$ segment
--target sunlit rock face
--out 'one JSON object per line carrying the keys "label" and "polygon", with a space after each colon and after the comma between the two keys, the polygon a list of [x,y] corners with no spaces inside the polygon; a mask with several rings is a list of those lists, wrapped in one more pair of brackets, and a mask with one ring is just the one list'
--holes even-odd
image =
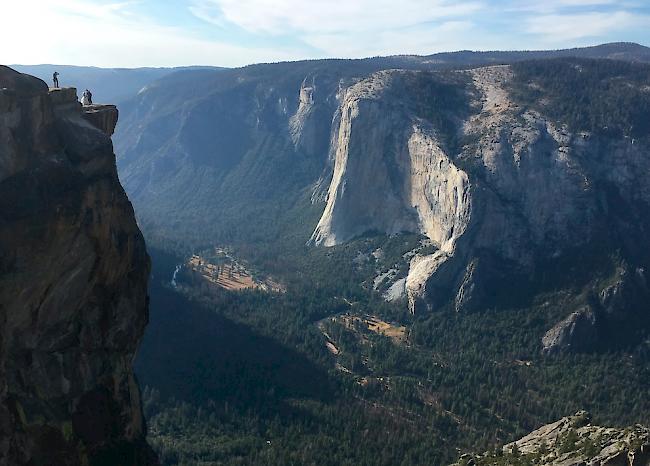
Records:
{"label": "sunlit rock face", "polygon": [[459,461],[452,466],[479,464],[485,465],[514,464],[536,456],[536,464],[544,466],[576,465],[607,466],[645,466],[650,464],[650,429],[644,426],[636,425],[625,428],[600,426],[592,423],[590,414],[585,411],[579,411],[574,415],[565,417],[555,422],[545,425],[516,441],[503,446],[498,455],[493,452],[476,455],[464,454]]}
{"label": "sunlit rock face", "polygon": [[118,180],[110,135],[118,114],[109,110],[100,121],[87,121],[73,88],[50,92],[44,82],[0,66],[0,465],[63,465],[100,464],[145,465],[157,462],[145,441],[145,427],[132,362],[148,319],[147,283],[150,263],[131,205]]}
{"label": "sunlit rock face", "polygon": [[[645,247],[650,218],[649,137],[630,138],[575,124],[555,99],[561,94],[573,113],[598,119],[601,115],[572,92],[521,80],[516,58],[497,55],[486,62],[515,64],[449,70],[451,64],[408,57],[354,61],[322,61],[258,65],[235,70],[182,72],[151,85],[122,109],[123,120],[116,134],[121,177],[138,210],[142,226],[159,237],[179,244],[260,243],[290,236],[318,247],[333,247],[366,235],[408,232],[422,235],[425,248],[402,257],[410,263],[407,278],[400,274],[385,281],[380,291],[395,303],[405,296],[410,312],[425,313],[446,309],[462,312],[512,308],[529,310],[536,306],[559,309],[546,330],[588,305],[594,314],[594,345],[560,345],[567,348],[598,347],[614,334],[623,342],[631,329],[647,327],[647,273],[650,263],[650,248]],[[565,71],[585,69],[580,86],[597,89],[602,76],[590,72],[616,63],[572,58],[542,60],[566,65]],[[573,57],[625,57],[598,53],[596,49],[525,55],[530,58]],[[607,82],[628,78],[611,75]]]}
{"label": "sunlit rock face", "polygon": [[[563,124],[519,103],[510,90],[514,71],[508,66],[493,66],[457,73],[457,78],[411,71],[382,71],[348,88],[342,97],[332,145],[333,163],[325,208],[311,239],[316,245],[335,246],[372,231],[392,235],[403,231],[424,234],[437,248],[436,252],[412,258],[405,291],[412,312],[429,312],[448,307],[461,311],[510,306],[528,306],[533,297],[544,290],[575,286],[569,293],[594,295],[588,315],[580,310],[586,303],[575,300],[565,302],[567,319],[546,335],[543,345],[545,354],[593,349],[614,336],[608,327],[617,328],[624,322],[645,322],[643,300],[648,294],[645,275],[648,268],[648,251],[639,240],[648,226],[649,182],[638,174],[650,172],[650,150],[640,141],[572,132]],[[468,107],[440,96],[464,94]],[[604,264],[610,257],[624,258],[616,263]],[[615,338],[626,339],[621,332]]]}
{"label": "sunlit rock face", "polygon": [[[440,249],[431,255],[414,259],[405,285],[411,299],[423,293],[426,282],[434,273],[454,252],[456,241],[464,232],[470,220],[471,206],[469,177],[449,156],[439,138],[439,129],[417,113],[417,104],[409,105],[413,85],[421,84],[419,79],[427,79],[425,75],[400,71],[388,71],[378,73],[349,88],[342,100],[337,137],[334,141],[334,166],[325,209],[311,240],[318,245],[333,246],[372,231],[394,234],[407,231],[425,234]],[[452,114],[455,109],[438,109]]]}

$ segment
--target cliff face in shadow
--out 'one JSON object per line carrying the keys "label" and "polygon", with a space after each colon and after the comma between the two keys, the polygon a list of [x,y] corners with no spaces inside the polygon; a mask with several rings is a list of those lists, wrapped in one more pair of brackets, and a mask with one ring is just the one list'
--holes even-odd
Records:
{"label": "cliff face in shadow", "polygon": [[155,464],[155,458],[145,441],[145,429],[137,383],[132,370],[133,359],[148,319],[147,283],[150,265],[144,242],[135,220],[133,209],[118,180],[110,137],[118,113],[110,109],[101,118],[109,126],[98,128],[84,114],[73,89],[50,91],[42,81],[0,66],[0,465],[89,465],[112,464],[128,465]]}

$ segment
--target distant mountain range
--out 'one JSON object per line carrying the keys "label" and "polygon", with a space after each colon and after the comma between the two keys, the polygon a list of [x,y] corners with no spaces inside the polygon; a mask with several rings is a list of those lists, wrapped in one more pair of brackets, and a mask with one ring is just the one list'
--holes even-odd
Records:
{"label": "distant mountain range", "polygon": [[[1,68],[0,103],[5,103],[0,165],[16,175],[3,182],[3,222],[10,221],[4,265],[8,307],[6,365],[8,388],[4,418],[11,420],[3,447],[14,464],[37,461],[147,464],[154,459],[145,443],[141,404],[150,428],[148,440],[164,464],[448,464],[461,451],[483,451],[585,406],[605,425],[648,423],[650,332],[650,179],[650,48],[621,43],[579,49],[527,52],[456,52],[431,55],[261,64],[235,69],[106,69],[44,65],[18,68],[48,80],[59,70],[61,85],[92,89],[96,101],[118,103],[121,114],[113,146],[80,110],[71,91],[49,92],[41,81]],[[484,455],[464,455],[459,464],[646,464],[648,430],[597,428],[582,411]],[[224,291],[183,271],[183,256],[223,247],[254,275],[282,281],[282,292]],[[151,323],[136,364],[143,391],[138,391],[130,366],[151,302]],[[116,158],[119,177],[136,209],[137,223],[115,173]],[[139,227],[155,264],[151,274]],[[169,288],[171,274],[183,287]],[[145,277],[153,278],[147,297]]]}
{"label": "distant mountain range", "polygon": [[[648,48],[635,44],[609,44],[590,48],[537,52],[460,52],[423,57],[403,56],[355,60],[322,60],[254,65],[238,69],[181,71],[160,78],[122,106],[122,124],[115,138],[120,176],[136,208],[142,227],[152,240],[193,248],[216,244],[275,244],[292,235],[296,244],[340,245],[367,234],[418,233],[432,241],[435,253],[412,258],[407,276],[385,281],[393,296],[407,297],[411,312],[431,311],[449,306],[464,310],[526,303],[536,294],[569,287],[576,298],[588,288],[601,296],[567,303],[566,319],[545,340],[548,351],[593,347],[603,340],[625,341],[631,328],[609,332],[627,311],[639,312],[638,301],[648,293],[640,278],[650,266],[647,250],[635,246],[649,226],[650,186],[635,175],[648,170],[649,103]],[[571,259],[582,255],[583,271]]]}
{"label": "distant mountain range", "polygon": [[[369,58],[360,60],[329,60],[335,62],[355,63],[362,68],[364,63],[370,68],[411,68],[415,66],[436,68],[483,65],[487,64],[510,63],[514,61],[530,59],[569,56],[589,58],[606,58],[645,62],[650,62],[650,48],[634,43],[611,43],[591,47],[546,51],[488,51],[484,52],[464,51],[438,53],[426,56],[408,55]],[[132,97],[149,83],[173,73],[186,71],[205,70],[219,70],[225,68],[216,66],[117,68],[106,68],[82,66],[49,64],[29,65],[14,64],[10,66],[17,71],[33,75],[51,85],[52,73],[57,70],[61,75],[60,80],[62,86],[72,86],[81,89],[90,88],[98,102],[111,103],[120,103]],[[322,62],[327,60],[313,60],[312,63]],[[254,67],[267,65],[250,65]]]}
{"label": "distant mountain range", "polygon": [[179,71],[195,69],[204,69],[208,67],[147,68],[137,68],[133,69],[121,68],[104,68],[64,65],[43,64],[39,65],[9,65],[15,70],[35,76],[52,86],[52,74],[57,70],[60,74],[59,79],[61,87],[76,87],[80,93],[86,88],[92,90],[95,102],[118,104],[127,99],[131,98],[144,87],[148,84],[166,75]]}

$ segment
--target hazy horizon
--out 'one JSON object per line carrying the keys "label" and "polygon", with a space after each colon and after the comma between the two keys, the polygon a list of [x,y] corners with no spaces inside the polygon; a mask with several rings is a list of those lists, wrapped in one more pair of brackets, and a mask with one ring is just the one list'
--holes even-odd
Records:
{"label": "hazy horizon", "polygon": [[[150,0],[63,0],[55,4],[39,0],[12,1],[3,7],[3,27],[0,31],[0,40],[14,46],[0,50],[0,63],[25,65],[50,64],[118,68],[208,66],[236,67],[259,63],[330,58],[360,58],[397,55],[423,55],[464,50],[483,51],[506,50],[543,50],[582,47],[614,42],[650,43],[650,5],[643,1],[587,0],[551,0],[546,2],[505,0],[406,0],[398,6],[386,0],[351,0],[336,6],[325,0],[302,2],[295,0],[180,0],[161,3]],[[24,34],[25,24],[30,25],[30,34]]]}
{"label": "hazy horizon", "polygon": [[[353,57],[346,58],[342,57],[308,58],[270,62],[256,62],[238,66],[228,67],[217,65],[196,64],[172,66],[145,66],[123,67],[118,66],[114,67],[90,65],[81,65],[70,63],[35,63],[31,64],[23,63],[9,63],[5,66],[30,66],[34,67],[45,66],[53,66],[104,69],[130,69],[134,70],[138,69],[193,68],[223,68],[234,69],[258,64],[281,63],[287,63],[305,61],[330,60],[360,60],[371,59],[377,57],[382,57],[382,55],[375,56]],[[433,55],[441,53],[480,52],[531,52],[571,49],[572,47],[553,49],[519,49],[515,48],[509,49],[480,50],[462,49],[435,52],[431,54],[405,54],[383,55],[383,57],[398,56],[422,56]],[[650,47],[650,45],[643,44],[635,42],[616,41],[604,43],[595,43],[574,48],[586,48],[595,47],[613,44],[634,44],[646,47]]]}

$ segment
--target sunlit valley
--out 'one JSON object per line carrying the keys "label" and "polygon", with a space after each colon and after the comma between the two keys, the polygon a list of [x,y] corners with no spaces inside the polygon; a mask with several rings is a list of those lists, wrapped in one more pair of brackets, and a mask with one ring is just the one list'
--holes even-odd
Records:
{"label": "sunlit valley", "polygon": [[[204,71],[175,75],[141,93],[130,106],[138,118],[160,98],[169,106],[163,114],[148,114],[135,135],[132,124],[115,137],[121,177],[135,205],[153,257],[152,322],[137,363],[149,425],[149,440],[166,464],[191,464],[197,456],[206,462],[236,464],[449,464],[465,452],[481,452],[520,437],[539,426],[584,409],[606,426],[647,423],[648,375],[647,292],[634,286],[648,252],[643,239],[648,210],[643,195],[645,180],[615,179],[597,167],[614,163],[609,152],[647,169],[646,155],[635,158],[647,131],[646,65],[579,58],[563,58],[457,71],[408,61],[415,71],[383,72],[395,62],[312,62],[260,66],[233,71]],[[447,269],[431,273],[420,292],[408,288],[421,263],[442,253],[449,255]],[[619,117],[606,109],[628,99],[639,104]],[[415,199],[415,190],[429,186],[439,198]],[[590,107],[578,102],[597,92],[608,94]],[[345,191],[332,188],[338,170],[344,170]],[[459,183],[450,193],[440,193],[437,183]],[[574,96],[584,78],[594,87]],[[357,113],[346,129],[345,112]],[[610,88],[611,79],[631,83]],[[432,138],[417,144],[412,134]],[[620,198],[628,182],[631,198]],[[332,243],[317,236],[326,229]],[[175,287],[169,284],[179,264]]]}

